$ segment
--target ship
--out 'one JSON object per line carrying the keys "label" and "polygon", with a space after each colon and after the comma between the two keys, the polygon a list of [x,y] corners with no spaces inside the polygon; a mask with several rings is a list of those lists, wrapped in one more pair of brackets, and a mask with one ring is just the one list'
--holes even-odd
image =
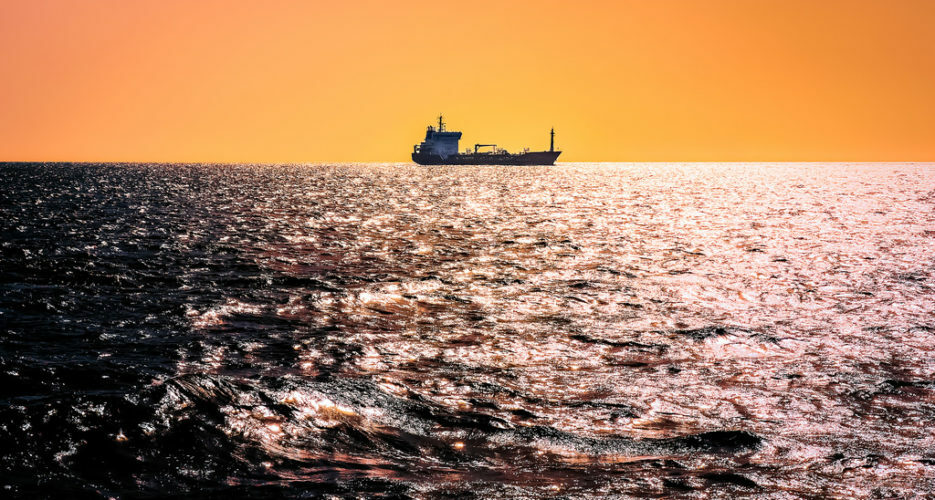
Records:
{"label": "ship", "polygon": [[456,131],[450,131],[446,130],[443,116],[439,115],[437,128],[431,125],[427,127],[424,141],[414,146],[412,160],[416,163],[422,165],[553,165],[561,151],[556,151],[554,147],[554,127],[551,131],[550,146],[549,151],[529,151],[528,148],[519,153],[510,153],[494,144],[475,144],[473,150],[469,149],[459,153],[459,142],[463,133]]}

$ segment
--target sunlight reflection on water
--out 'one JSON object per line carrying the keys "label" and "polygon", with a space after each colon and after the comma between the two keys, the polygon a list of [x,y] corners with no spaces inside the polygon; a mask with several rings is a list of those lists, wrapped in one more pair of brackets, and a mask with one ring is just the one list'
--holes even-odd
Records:
{"label": "sunlight reflection on water", "polygon": [[[407,165],[247,166],[2,167],[24,180],[18,202],[4,206],[4,265],[25,270],[6,273],[3,308],[13,335],[3,346],[7,372],[49,353],[26,353],[20,339],[55,321],[82,321],[94,349],[111,349],[124,374],[123,390],[156,417],[126,416],[120,435],[146,464],[125,472],[138,485],[154,489],[154,475],[168,473],[177,488],[208,484],[318,485],[323,492],[380,491],[407,495],[473,492],[478,495],[671,494],[689,490],[854,495],[923,491],[935,486],[933,437],[929,428],[935,413],[935,362],[932,357],[935,172],[931,165],[765,164],[567,164],[550,167],[415,167]],[[89,307],[64,304],[55,318],[37,319],[15,309],[27,282],[74,288],[98,298],[91,309],[133,292],[140,300],[98,317],[82,317]],[[163,470],[186,454],[185,438],[228,453],[225,461],[179,473]],[[15,390],[7,400],[4,422],[13,422],[14,405],[39,414],[50,406],[24,405]],[[57,204],[59,212],[28,206],[30,189]],[[34,253],[61,238],[54,266]],[[67,429],[58,447],[89,439]],[[61,281],[39,273],[56,266]],[[128,344],[152,360],[128,356]],[[41,302],[51,295],[37,291],[27,299]],[[39,369],[36,383],[56,377]],[[157,380],[154,390],[132,380]],[[125,205],[106,205],[122,195]]]}

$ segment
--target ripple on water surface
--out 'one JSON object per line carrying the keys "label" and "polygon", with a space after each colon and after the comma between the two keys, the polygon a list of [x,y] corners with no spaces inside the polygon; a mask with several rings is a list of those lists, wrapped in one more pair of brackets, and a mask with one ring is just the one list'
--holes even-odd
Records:
{"label": "ripple on water surface", "polygon": [[935,365],[934,356],[935,172],[931,165],[763,164],[569,164],[551,167],[415,167],[407,165],[281,166],[0,164],[6,186],[0,196],[0,448],[0,487],[17,496],[66,491],[105,495],[195,491],[285,495],[372,493],[420,497],[450,494],[489,496],[736,494],[907,495],[935,488]]}

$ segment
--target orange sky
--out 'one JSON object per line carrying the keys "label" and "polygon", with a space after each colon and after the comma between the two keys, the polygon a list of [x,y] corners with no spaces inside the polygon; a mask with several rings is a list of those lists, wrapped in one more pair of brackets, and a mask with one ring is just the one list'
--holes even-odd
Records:
{"label": "orange sky", "polygon": [[5,0],[0,8],[0,161],[207,161],[230,162],[404,161],[436,115],[444,111],[450,128],[464,131],[462,147],[478,142],[495,142],[509,149],[547,149],[549,127],[555,126],[563,161],[935,161],[935,0],[812,0],[408,1],[359,1],[105,0]]}

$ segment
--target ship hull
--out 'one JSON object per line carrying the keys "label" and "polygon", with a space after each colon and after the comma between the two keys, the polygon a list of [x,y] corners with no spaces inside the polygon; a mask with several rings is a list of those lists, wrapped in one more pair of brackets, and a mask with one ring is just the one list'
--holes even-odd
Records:
{"label": "ship hull", "polygon": [[412,153],[412,160],[416,163],[422,165],[553,165],[561,151],[543,151],[539,152],[530,152],[514,154],[502,153],[504,154],[493,153],[463,154],[451,155],[444,158],[436,154]]}

